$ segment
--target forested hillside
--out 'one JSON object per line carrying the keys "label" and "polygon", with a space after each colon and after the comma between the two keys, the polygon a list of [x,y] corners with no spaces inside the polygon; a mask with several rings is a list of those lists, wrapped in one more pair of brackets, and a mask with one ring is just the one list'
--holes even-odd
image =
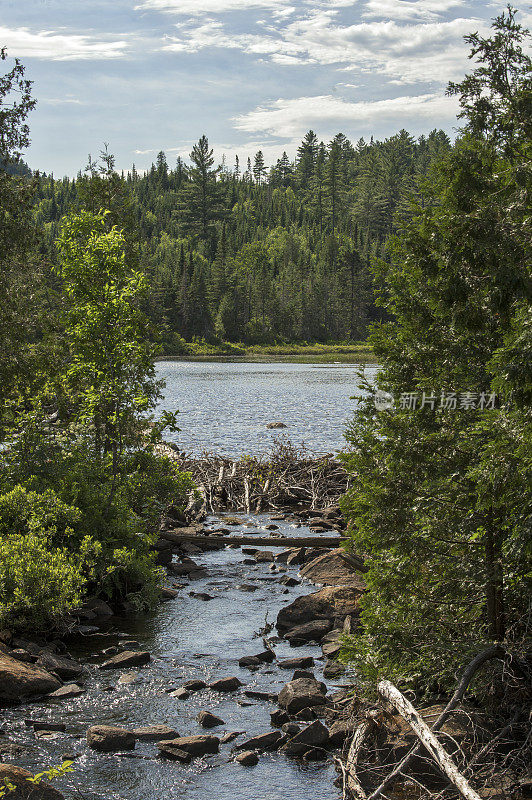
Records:
{"label": "forested hillside", "polygon": [[149,316],[162,328],[166,353],[179,353],[184,347],[183,339],[256,343],[311,341],[320,342],[358,341],[364,338],[368,322],[378,317],[369,265],[375,256],[384,256],[386,242],[408,212],[412,195],[424,206],[423,184],[433,163],[452,146],[446,133],[436,130],[416,140],[404,130],[381,142],[359,140],[355,146],[341,133],[326,145],[310,130],[304,138],[292,163],[285,152],[268,171],[261,151],[245,165],[216,165],[207,138],[203,135],[190,154],[190,167],[179,158],[172,169],[162,151],[145,176],[133,169],[125,175],[115,173],[113,157],[104,149],[99,163],[89,160],[88,168],[75,179],[56,180],[45,175],[38,177],[36,217],[46,231],[47,249],[54,259],[54,245],[61,216],[76,208],[107,209],[116,225],[125,229],[135,256],[150,282]]}

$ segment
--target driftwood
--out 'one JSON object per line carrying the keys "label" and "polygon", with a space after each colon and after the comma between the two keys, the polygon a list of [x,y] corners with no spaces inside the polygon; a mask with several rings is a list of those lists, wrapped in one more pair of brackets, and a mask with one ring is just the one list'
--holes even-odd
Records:
{"label": "driftwood", "polygon": [[336,503],[348,487],[348,476],[333,454],[315,456],[303,449],[294,448],[288,440],[278,440],[271,451],[260,457],[244,457],[237,460],[210,453],[194,456],[182,451],[167,442],[159,446],[160,452],[168,456],[178,464],[180,469],[191,474],[202,496],[202,511],[209,513],[229,509],[258,513],[262,510],[278,510],[284,507],[297,505],[313,509],[325,507]]}
{"label": "driftwood", "polygon": [[425,722],[413,706],[399,691],[394,685],[387,681],[381,681],[378,686],[378,693],[395,707],[401,716],[405,719],[416,734],[425,748],[443,772],[466,800],[481,800],[480,796],[471,787]]}
{"label": "driftwood", "polygon": [[344,785],[348,790],[351,795],[359,800],[366,800],[366,794],[357,776],[357,765],[358,759],[361,749],[368,734],[375,726],[375,720],[377,712],[371,710],[357,728],[351,742],[345,764],[344,781]]}
{"label": "driftwood", "polygon": [[[483,664],[492,659],[499,657],[503,653],[499,645],[493,645],[480,653],[467,665],[462,674],[455,690],[444,710],[432,726],[432,732],[439,731],[463,697],[471,680]],[[396,779],[403,774],[416,755],[421,751],[422,745],[418,744],[408,753],[377,788],[368,796],[368,800],[377,800]]]}

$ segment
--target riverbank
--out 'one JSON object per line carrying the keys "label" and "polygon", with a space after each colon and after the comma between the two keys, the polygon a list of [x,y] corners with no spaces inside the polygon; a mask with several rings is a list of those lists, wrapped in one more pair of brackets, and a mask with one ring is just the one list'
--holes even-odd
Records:
{"label": "riverbank", "polygon": [[203,360],[219,359],[266,360],[274,358],[280,360],[303,361],[307,360],[320,361],[335,360],[347,363],[375,363],[375,356],[370,346],[364,342],[350,344],[340,343],[332,344],[310,343],[305,342],[297,343],[262,345],[248,345],[241,343],[222,342],[215,344],[203,341],[197,342],[183,342],[179,348],[167,349],[158,360],[186,359]]}

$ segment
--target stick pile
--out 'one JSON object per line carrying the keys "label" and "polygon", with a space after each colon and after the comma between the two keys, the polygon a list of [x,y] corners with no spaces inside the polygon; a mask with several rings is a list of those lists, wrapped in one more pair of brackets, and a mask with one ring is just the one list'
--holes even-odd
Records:
{"label": "stick pile", "polygon": [[296,448],[287,440],[276,440],[272,450],[262,457],[246,456],[237,461],[207,452],[199,457],[192,456],[166,443],[160,446],[160,450],[177,462],[181,470],[190,472],[203,498],[203,510],[210,513],[230,508],[248,513],[258,513],[262,510],[277,510],[288,505],[301,505],[311,509],[322,508],[335,503],[348,487],[349,477],[332,453],[317,457],[304,450]]}

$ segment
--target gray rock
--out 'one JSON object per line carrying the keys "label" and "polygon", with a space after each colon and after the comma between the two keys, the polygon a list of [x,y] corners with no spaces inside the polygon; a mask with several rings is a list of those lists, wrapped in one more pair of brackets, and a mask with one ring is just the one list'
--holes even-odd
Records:
{"label": "gray rock", "polygon": [[191,679],[183,684],[183,688],[191,692],[195,692],[206,688],[207,686],[206,682],[200,679]]}
{"label": "gray rock", "polygon": [[261,751],[270,750],[276,750],[285,740],[285,736],[279,731],[271,731],[266,733],[254,736],[242,743],[237,745],[237,749],[248,750],[257,750]]}
{"label": "gray rock", "polygon": [[62,700],[71,699],[79,696],[85,693],[85,690],[77,684],[67,684],[54,691],[47,695],[47,698],[57,700]]}
{"label": "gray rock", "polygon": [[58,656],[53,653],[46,651],[42,651],[36,663],[40,667],[45,670],[57,674],[61,679],[68,680],[75,679],[81,675],[83,671],[83,667],[78,663],[70,659]]}
{"label": "gray rock", "polygon": [[298,585],[300,585],[301,581],[300,581],[295,578],[287,575],[280,579],[280,583],[287,587],[294,587]]}
{"label": "gray rock", "polygon": [[336,586],[332,587],[326,587],[317,592],[298,597],[290,604],[280,610],[276,623],[279,633],[283,634],[297,626],[316,620],[328,620],[332,622],[337,618],[343,618],[352,614],[358,617],[358,605],[362,592],[353,587]]}
{"label": "gray rock", "polygon": [[323,747],[328,743],[329,737],[329,730],[318,719],[309,725],[303,728],[291,738],[281,749],[287,754],[297,756],[302,755],[311,747]]}
{"label": "gray rock", "polygon": [[216,691],[225,693],[230,692],[236,691],[239,687],[243,685],[241,681],[236,677],[228,677],[219,679],[210,684],[210,688]]}
{"label": "gray rock", "polygon": [[161,757],[171,760],[186,764],[190,763],[193,757],[191,753],[183,750],[178,747],[173,745],[171,740],[169,741],[162,741],[158,742],[159,753]]}
{"label": "gray rock", "polygon": [[191,693],[190,691],[183,687],[181,687],[176,690],[169,692],[169,696],[182,700],[186,700],[190,697]]}
{"label": "gray rock", "polygon": [[101,664],[99,669],[116,669],[135,666],[142,666],[148,663],[151,659],[150,653],[146,651],[131,651],[127,650],[114,656]]}
{"label": "gray rock", "polygon": [[26,664],[0,652],[0,703],[8,704],[21,701],[33,696],[48,694],[60,688],[60,681],[43,669],[32,664]]}
{"label": "gray rock", "polygon": [[280,692],[278,698],[278,704],[290,714],[294,714],[304,709],[326,704],[326,699],[322,691],[320,684],[313,678],[298,678],[287,683]]}
{"label": "gray rock", "polygon": [[323,638],[330,630],[332,625],[331,621],[322,619],[323,620],[316,620],[294,627],[284,634],[284,638],[293,646],[311,641],[320,642]]}
{"label": "gray rock", "polygon": [[305,657],[283,659],[278,662],[278,666],[283,669],[305,669],[314,666],[314,658],[311,656],[303,656]]}
{"label": "gray rock", "polygon": [[287,712],[281,709],[276,709],[270,713],[271,725],[274,727],[282,728],[283,725],[290,722],[290,718]]}
{"label": "gray rock", "polygon": [[179,733],[175,729],[163,724],[156,724],[133,729],[133,733],[138,740],[147,742],[173,739],[179,737]]}
{"label": "gray rock", "polygon": [[87,732],[87,742],[90,748],[102,752],[115,752],[135,749],[136,740],[134,733],[126,729],[119,727],[103,725],[94,725],[89,728]]}
{"label": "gray rock", "polygon": [[327,660],[324,666],[323,673],[324,678],[331,679],[339,677],[345,673],[345,667],[340,663],[336,661],[332,660]]}
{"label": "gray rock", "polygon": [[198,713],[197,720],[201,726],[208,729],[219,726],[226,723],[219,717],[206,710],[203,710]]}
{"label": "gray rock", "polygon": [[259,763],[259,756],[254,752],[249,750],[241,753],[236,756],[235,761],[240,764],[244,766],[253,766]]}
{"label": "gray rock", "polygon": [[353,721],[337,720],[331,726],[329,730],[329,744],[333,747],[342,747],[345,741],[348,737],[353,735],[355,728]]}
{"label": "gray rock", "polygon": [[211,753],[218,753],[220,741],[218,737],[207,735],[197,735],[199,736],[178,737],[168,741],[162,741],[157,744],[160,750],[164,755],[168,745],[169,747],[189,753],[192,757],[205,755]]}
{"label": "gray rock", "polygon": [[274,553],[271,551],[260,550],[255,553],[254,558],[257,563],[266,563],[274,561]]}

